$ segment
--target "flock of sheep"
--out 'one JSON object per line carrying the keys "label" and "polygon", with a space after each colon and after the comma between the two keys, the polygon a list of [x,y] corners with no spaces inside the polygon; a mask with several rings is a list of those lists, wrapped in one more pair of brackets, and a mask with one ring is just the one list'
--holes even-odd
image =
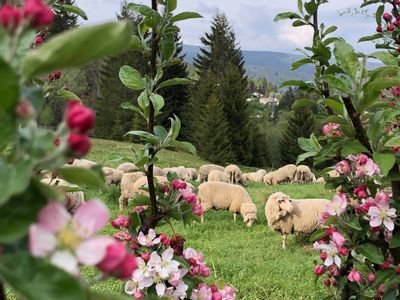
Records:
{"label": "flock of sheep", "polygon": [[[215,209],[229,210],[233,215],[235,222],[237,214],[241,215],[246,225],[250,227],[257,218],[257,208],[250,196],[243,186],[247,181],[260,182],[275,185],[285,182],[296,183],[324,182],[323,178],[317,179],[308,166],[300,165],[287,165],[269,173],[264,170],[250,173],[242,173],[239,167],[235,165],[229,165],[225,167],[213,164],[204,164],[197,170],[193,168],[187,168],[182,166],[164,169],[154,166],[154,176],[159,183],[167,182],[167,173],[175,172],[180,179],[188,182],[188,187],[197,190],[189,181],[195,181],[199,183],[197,195],[204,212]],[[291,199],[285,194],[278,192],[269,196],[266,202],[265,213],[269,226],[274,230],[281,233],[283,238],[283,248],[285,248],[287,235],[291,233],[308,234],[315,230],[319,225],[319,220],[325,207],[330,201],[323,199]],[[141,171],[132,163],[124,163],[115,168],[103,167],[103,172],[106,184],[120,184],[121,194],[119,198],[119,207],[122,211],[135,195],[148,193],[143,189],[147,184],[147,178],[145,172]],[[73,213],[85,199],[82,191],[72,191],[67,193],[66,207]],[[61,179],[52,177],[45,172],[42,181],[48,184],[56,186],[66,191],[77,187]],[[90,168],[96,165],[96,162],[84,159],[76,159],[71,166]],[[332,171],[329,175],[333,177],[339,175]]]}

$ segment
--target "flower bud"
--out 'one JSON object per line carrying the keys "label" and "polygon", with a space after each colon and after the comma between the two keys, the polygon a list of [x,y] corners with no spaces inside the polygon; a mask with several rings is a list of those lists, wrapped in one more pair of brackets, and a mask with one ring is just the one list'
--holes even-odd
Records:
{"label": "flower bud", "polygon": [[193,210],[194,214],[199,216],[203,215],[203,211],[202,207],[200,203],[196,203],[193,208]]}
{"label": "flower bud", "polygon": [[391,265],[389,261],[385,261],[382,265],[381,263],[380,269],[381,267],[381,270],[385,270],[389,269]]}
{"label": "flower bud", "polygon": [[183,189],[185,189],[187,186],[186,182],[175,179],[173,179],[171,183],[172,188],[176,190]]}
{"label": "flower bud", "polygon": [[331,282],[329,278],[324,278],[323,281],[322,281],[325,286],[328,287],[331,285]]}
{"label": "flower bud", "polygon": [[386,21],[391,21],[393,17],[390,13],[384,13],[383,15],[383,19]]}
{"label": "flower bud", "polygon": [[85,135],[83,135],[75,133],[70,133],[70,134],[67,141],[70,149],[78,156],[83,156],[90,150],[91,146],[91,142],[89,138]]}
{"label": "flower bud", "polygon": [[148,261],[150,258],[150,254],[146,252],[145,252],[141,254],[141,258],[145,261]]}
{"label": "flower bud", "polygon": [[43,37],[39,36],[37,37],[36,37],[34,42],[37,46],[38,45],[42,44],[44,40],[43,41]]}
{"label": "flower bud", "polygon": [[54,14],[50,7],[41,0],[26,0],[22,9],[24,17],[29,20],[33,27],[38,28],[45,27],[51,25],[54,19]]}
{"label": "flower bud", "polygon": [[318,276],[322,275],[325,271],[324,270],[323,266],[322,265],[319,265],[315,266],[314,270],[314,274]]}
{"label": "flower bud", "polygon": [[15,113],[18,118],[23,119],[30,119],[35,115],[35,111],[30,101],[26,100],[21,100],[15,109]]}
{"label": "flower bud", "polygon": [[327,253],[325,252],[321,252],[320,255],[320,259],[323,261],[325,261],[327,257]]}
{"label": "flower bud", "polygon": [[371,273],[368,274],[367,278],[368,282],[373,283],[375,280],[375,274],[371,272]]}
{"label": "flower bud", "polygon": [[79,133],[84,134],[94,127],[95,123],[95,119],[94,112],[89,108],[88,108],[74,100],[70,100],[66,112],[66,122],[69,128]]}
{"label": "flower bud", "polygon": [[348,255],[349,251],[348,248],[344,247],[341,247],[339,251],[341,255],[345,256]]}
{"label": "flower bud", "polygon": [[133,272],[137,267],[136,257],[132,254],[128,253],[125,257],[122,263],[119,267],[119,269],[116,275],[116,277],[117,277],[121,279],[126,279],[131,277]]}
{"label": "flower bud", "polygon": [[110,244],[106,249],[106,254],[102,261],[96,266],[103,272],[106,273],[113,273],[116,269],[123,261],[127,253],[126,249],[124,244],[117,242],[116,243]]}
{"label": "flower bud", "polygon": [[381,33],[383,31],[381,26],[378,25],[376,29],[376,31]]}
{"label": "flower bud", "polygon": [[360,282],[362,279],[361,274],[357,271],[354,269],[352,269],[349,274],[348,276],[348,280],[352,282]]}
{"label": "flower bud", "polygon": [[396,27],[392,24],[390,24],[387,26],[387,30],[389,31],[393,31],[395,28]]}
{"label": "flower bud", "polygon": [[0,9],[0,23],[2,27],[8,30],[13,30],[17,27],[19,26],[21,19],[21,10],[14,6],[9,4],[4,4]]}
{"label": "flower bud", "polygon": [[221,293],[219,292],[214,292],[212,295],[212,296],[211,300],[221,300],[223,299]]}

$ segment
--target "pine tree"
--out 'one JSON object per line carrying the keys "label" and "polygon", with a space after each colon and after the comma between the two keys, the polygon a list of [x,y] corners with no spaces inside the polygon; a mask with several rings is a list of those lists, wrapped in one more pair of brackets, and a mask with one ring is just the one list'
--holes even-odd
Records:
{"label": "pine tree", "polygon": [[[47,36],[51,36],[62,32],[66,30],[77,26],[77,15],[67,12],[63,11],[59,11],[55,16],[54,21],[52,25],[49,29],[47,35]],[[70,5],[74,5],[75,4],[75,0],[64,0],[64,4]]]}
{"label": "pine tree", "polygon": [[[196,58],[194,64],[197,70],[199,78],[198,82],[192,93],[192,98],[187,108],[185,115],[185,123],[187,123],[187,130],[183,133],[192,132],[196,127],[200,131],[207,132],[210,128],[204,123],[205,128],[200,127],[196,113],[202,110],[204,100],[211,94],[215,96],[223,107],[224,116],[228,123],[228,131],[230,134],[233,157],[235,162],[245,164],[251,162],[251,153],[249,137],[249,115],[247,111],[247,100],[248,82],[245,73],[243,56],[240,49],[237,45],[235,35],[225,15],[218,14],[214,19],[210,33],[206,33],[201,40],[204,46],[200,48],[200,52]],[[193,139],[193,135],[191,141],[198,146],[200,142]]]}
{"label": "pine tree", "polygon": [[[160,91],[160,95],[164,96],[165,104],[162,114],[157,118],[157,123],[158,123],[167,128],[170,124],[169,118],[175,115],[181,119],[185,107],[189,101],[190,97],[190,93],[189,86],[185,85],[178,85],[164,88]],[[162,81],[174,78],[184,78],[188,77],[187,64],[183,61],[185,55],[182,55],[182,45],[181,38],[178,34],[175,37],[176,47],[176,51],[175,56],[183,60],[179,63],[171,66],[164,69],[164,73],[162,79]]]}
{"label": "pine tree", "polygon": [[250,138],[252,149],[251,147],[252,153],[252,157],[251,161],[249,165],[254,167],[263,168],[271,164],[269,154],[267,142],[267,137],[258,124],[254,122],[251,125],[252,130],[250,132]]}
{"label": "pine tree", "polygon": [[279,143],[279,147],[281,155],[281,163],[282,165],[291,163],[295,163],[298,155],[304,152],[298,145],[298,138],[303,137],[308,137],[314,132],[316,124],[315,118],[313,112],[309,109],[302,108],[304,109],[299,109],[292,112],[289,118],[287,126],[284,131],[281,138]]}
{"label": "pine tree", "polygon": [[199,128],[207,128],[207,130],[203,130],[199,129],[196,133],[198,144],[197,148],[200,156],[209,161],[220,164],[226,164],[233,161],[233,156],[229,136],[229,132],[228,123],[224,116],[223,107],[218,98],[212,95],[206,100],[208,100],[203,109],[200,115],[200,124]]}

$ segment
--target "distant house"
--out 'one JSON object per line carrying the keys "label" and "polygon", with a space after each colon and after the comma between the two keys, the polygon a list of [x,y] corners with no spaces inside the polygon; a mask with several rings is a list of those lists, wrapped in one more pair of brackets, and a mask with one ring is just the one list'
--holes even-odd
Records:
{"label": "distant house", "polygon": [[263,97],[259,99],[259,102],[265,105],[279,105],[279,100],[277,98],[273,97]]}
{"label": "distant house", "polygon": [[264,96],[262,93],[255,91],[257,92],[253,92],[252,96],[256,98],[260,98]]}

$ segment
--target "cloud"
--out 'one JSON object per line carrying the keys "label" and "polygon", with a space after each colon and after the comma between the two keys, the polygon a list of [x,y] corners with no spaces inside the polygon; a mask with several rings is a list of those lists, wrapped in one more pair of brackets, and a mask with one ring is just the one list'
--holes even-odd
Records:
{"label": "cloud", "polygon": [[277,33],[277,38],[284,43],[287,42],[291,46],[297,48],[302,48],[312,43],[313,30],[310,26],[292,27],[290,23],[285,23],[280,26]]}

